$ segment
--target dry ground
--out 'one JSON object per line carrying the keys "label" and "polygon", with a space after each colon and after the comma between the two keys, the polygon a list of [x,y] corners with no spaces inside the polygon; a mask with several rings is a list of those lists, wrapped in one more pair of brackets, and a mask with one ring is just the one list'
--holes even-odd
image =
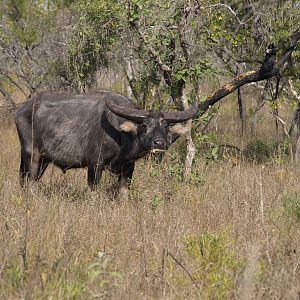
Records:
{"label": "dry ground", "polygon": [[[163,164],[156,166],[149,160],[140,160],[135,172],[129,201],[114,201],[105,188],[115,182],[107,174],[103,180],[103,188],[93,194],[87,190],[85,181],[86,175],[84,170],[67,172],[64,176],[59,170],[50,167],[37,189],[22,191],[18,185],[19,146],[15,129],[12,123],[3,121],[0,130],[0,299],[88,299],[97,298],[120,299],[298,299],[300,290],[299,246],[300,240],[300,189],[299,182],[300,168],[289,162],[288,158],[278,155],[270,158],[262,163],[228,155],[222,159],[205,159],[205,150],[199,153],[190,179],[185,183],[180,180],[180,159],[175,148],[170,150]],[[236,134],[236,121],[233,117],[218,123],[211,123],[211,129],[221,142],[241,143]],[[259,135],[269,138],[273,129],[267,120],[264,129]]]}

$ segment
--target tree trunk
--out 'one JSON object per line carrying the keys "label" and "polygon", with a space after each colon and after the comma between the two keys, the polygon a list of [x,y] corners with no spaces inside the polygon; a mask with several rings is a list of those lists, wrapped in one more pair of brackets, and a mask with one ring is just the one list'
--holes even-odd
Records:
{"label": "tree trunk", "polygon": [[264,105],[267,92],[269,83],[267,81],[262,92],[260,96],[257,100],[256,106],[255,109],[253,116],[252,123],[252,130],[251,128],[252,134],[256,134],[257,128],[258,118],[258,114],[261,109]]}
{"label": "tree trunk", "polygon": [[241,123],[241,137],[244,138],[246,131],[246,105],[242,95],[242,90],[243,89],[239,88],[237,90],[238,101],[239,113],[239,115]]}
{"label": "tree trunk", "polygon": [[[298,107],[295,113],[295,119],[293,121],[295,122],[297,130],[296,141],[295,151],[294,158],[296,163],[299,163],[300,161],[300,103],[298,103]],[[291,129],[290,131],[292,131]]]}
{"label": "tree trunk", "polygon": [[[186,156],[183,173],[184,178],[186,178],[190,175],[193,161],[195,156],[196,150],[195,145],[194,145],[191,132],[192,128],[192,120],[188,120],[186,125],[188,129],[188,131],[186,135],[186,139],[187,145],[186,144],[187,150]],[[186,94],[185,87],[183,87],[181,97],[180,96],[181,104],[186,111],[189,107],[188,100]]]}
{"label": "tree trunk", "polygon": [[277,102],[275,99],[276,103],[276,107],[271,109],[273,110],[272,111],[275,116],[275,122],[276,136],[280,135],[279,134],[279,125],[278,118],[277,118],[279,115],[278,107]]}
{"label": "tree trunk", "polygon": [[126,69],[127,69],[126,72],[128,80],[127,89],[127,96],[129,99],[133,99],[133,92],[131,86],[129,82],[132,81],[134,76],[133,73],[132,65],[130,60],[132,59],[130,57],[126,59],[126,66],[127,64]]}
{"label": "tree trunk", "polygon": [[[280,91],[279,90],[279,86],[281,78],[279,77],[276,78],[276,83],[275,92],[272,98],[273,102],[274,102],[275,106],[273,109],[273,111],[276,117],[280,116],[279,115],[278,100],[278,99]],[[279,133],[279,125],[278,118],[275,118],[276,131],[277,137]]]}

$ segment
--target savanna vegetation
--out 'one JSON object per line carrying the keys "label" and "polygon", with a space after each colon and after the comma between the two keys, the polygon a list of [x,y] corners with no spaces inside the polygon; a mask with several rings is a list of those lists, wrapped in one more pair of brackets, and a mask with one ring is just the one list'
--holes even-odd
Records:
{"label": "savanna vegetation", "polygon": [[[299,184],[300,168],[300,80],[299,73],[300,1],[254,1],[250,0],[200,1],[121,0],[71,1],[2,0],[0,4],[0,89],[1,97],[0,123],[0,299],[241,299],[298,299],[300,292],[300,188]],[[187,124],[189,132],[174,143],[159,164],[151,156],[139,161],[136,167],[128,201],[120,201],[114,194],[116,179],[106,173],[97,191],[88,191],[85,170],[71,170],[64,174],[54,167],[49,167],[39,185],[21,189],[18,181],[19,143],[13,119],[14,109],[37,93],[43,91],[54,91],[84,93],[102,88],[113,90],[126,95],[145,109],[185,109],[197,100],[201,108],[197,117]]]}

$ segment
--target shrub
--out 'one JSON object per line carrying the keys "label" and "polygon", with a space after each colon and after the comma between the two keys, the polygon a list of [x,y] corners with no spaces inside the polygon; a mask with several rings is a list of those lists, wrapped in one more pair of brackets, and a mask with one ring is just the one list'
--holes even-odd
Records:
{"label": "shrub", "polygon": [[235,283],[235,274],[242,268],[244,264],[243,260],[238,258],[231,248],[230,242],[225,234],[221,235],[209,234],[203,234],[198,237],[193,237],[189,236],[185,238],[186,250],[196,266],[196,270],[193,274],[194,278],[202,283],[202,289],[201,294],[204,299],[229,299]]}
{"label": "shrub", "polygon": [[246,158],[259,162],[266,162],[272,159],[284,159],[288,157],[290,152],[290,142],[286,140],[282,142],[272,141],[270,142],[259,139],[256,139],[249,143],[245,148],[243,152]]}

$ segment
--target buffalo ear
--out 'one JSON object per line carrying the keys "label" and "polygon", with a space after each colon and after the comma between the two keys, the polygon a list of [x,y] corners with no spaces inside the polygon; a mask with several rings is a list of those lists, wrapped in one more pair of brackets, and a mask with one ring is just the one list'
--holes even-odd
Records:
{"label": "buffalo ear", "polygon": [[176,124],[169,128],[169,132],[173,135],[182,135],[187,133],[188,131],[188,126],[185,126],[179,123]]}
{"label": "buffalo ear", "polygon": [[122,131],[136,135],[137,133],[137,127],[133,122],[129,121],[126,121],[120,125],[120,130]]}

